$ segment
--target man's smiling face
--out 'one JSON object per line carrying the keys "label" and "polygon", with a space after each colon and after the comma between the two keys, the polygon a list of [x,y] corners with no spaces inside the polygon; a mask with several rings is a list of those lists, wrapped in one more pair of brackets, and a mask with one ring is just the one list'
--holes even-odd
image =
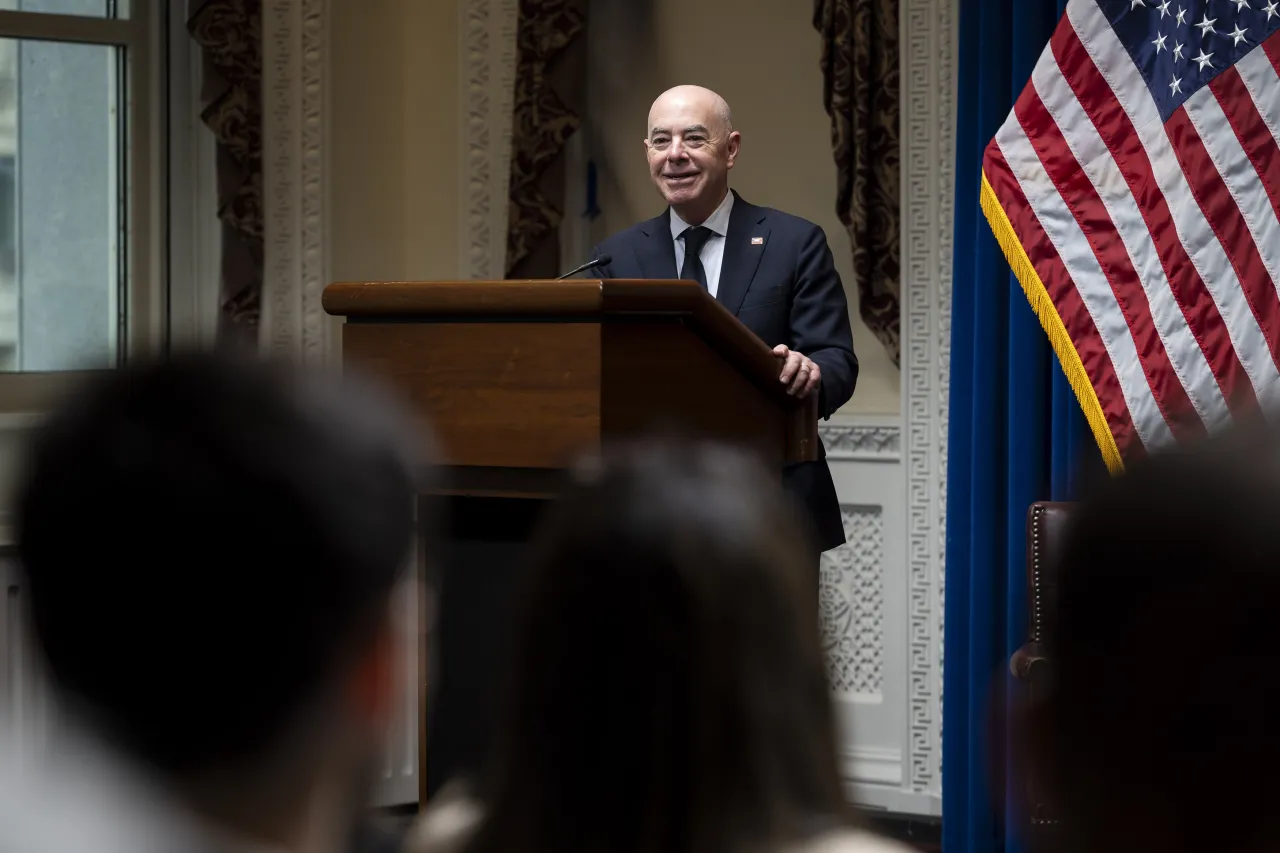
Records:
{"label": "man's smiling face", "polygon": [[727,105],[718,96],[702,87],[682,86],[663,93],[650,109],[648,134],[645,143],[651,177],[662,196],[688,223],[699,224],[710,215],[724,198],[728,188],[728,172],[733,166],[740,146],[740,135],[732,129]]}

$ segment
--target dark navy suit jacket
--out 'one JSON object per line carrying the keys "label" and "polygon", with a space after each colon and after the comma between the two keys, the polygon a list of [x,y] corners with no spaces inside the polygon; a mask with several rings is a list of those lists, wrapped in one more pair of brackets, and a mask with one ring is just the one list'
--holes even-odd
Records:
{"label": "dark navy suit jacket", "polygon": [[[772,209],[751,205],[735,193],[725,244],[716,299],[771,348],[782,343],[813,360],[821,369],[819,416],[826,418],[851,398],[859,375],[844,291],[822,228],[806,220]],[[611,262],[594,270],[602,278],[678,279],[668,211],[605,239],[591,256],[611,255]],[[784,486],[801,501],[816,532],[818,548],[825,551],[844,543],[845,537],[834,486],[823,452],[821,461],[788,466],[784,471]]]}

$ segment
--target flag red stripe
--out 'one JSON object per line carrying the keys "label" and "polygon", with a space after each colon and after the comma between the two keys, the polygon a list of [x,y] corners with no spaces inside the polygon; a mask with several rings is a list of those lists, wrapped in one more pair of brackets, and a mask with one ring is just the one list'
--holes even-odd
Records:
{"label": "flag red stripe", "polygon": [[1280,219],[1280,149],[1264,119],[1258,111],[1238,70],[1233,66],[1220,74],[1208,85],[1228,119],[1231,127],[1257,173],[1273,209]]}
{"label": "flag red stripe", "polygon": [[[1252,383],[1243,367],[1215,302],[1172,225],[1172,218],[1165,198],[1155,178],[1149,157],[1129,118],[1068,20],[1064,18],[1050,44],[1061,72],[1107,146],[1126,181],[1155,244],[1168,284],[1232,411],[1253,410],[1258,404]],[[1267,336],[1274,357],[1280,354],[1280,338]]]}
{"label": "flag red stripe", "polygon": [[1263,43],[1263,50],[1279,76],[1280,74],[1280,42],[1273,36],[1266,39]]}
{"label": "flag red stripe", "polygon": [[1102,200],[1075,158],[1054,119],[1033,87],[1028,87],[1016,104],[1014,111],[1047,173],[1087,239],[1114,294],[1136,346],[1143,371],[1156,403],[1176,438],[1182,440],[1204,434],[1204,425],[1195,412],[1181,380],[1174,368],[1152,318],[1148,298],[1127,251]]}
{"label": "flag red stripe", "polygon": [[1143,446],[1134,430],[1132,419],[1112,362],[1099,333],[1066,268],[1036,217],[997,144],[993,140],[988,146],[984,160],[984,170],[995,195],[1005,212],[1061,319],[1100,401],[1104,414],[1119,447],[1129,449]]}
{"label": "flag red stripe", "polygon": [[1164,127],[1194,197],[1225,251],[1270,348],[1273,359],[1280,365],[1280,305],[1276,291],[1241,213],[1208,153],[1184,107],[1179,107],[1170,117]]}

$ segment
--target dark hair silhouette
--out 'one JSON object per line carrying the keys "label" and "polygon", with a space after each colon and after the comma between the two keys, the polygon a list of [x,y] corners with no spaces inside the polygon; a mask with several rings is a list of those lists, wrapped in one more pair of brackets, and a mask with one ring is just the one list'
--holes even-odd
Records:
{"label": "dark hair silhouette", "polygon": [[105,375],[54,415],[35,441],[18,497],[19,556],[28,579],[35,630],[54,678],[69,701],[136,756],[172,774],[191,773],[263,754],[322,690],[383,621],[394,583],[407,565],[412,537],[412,466],[396,419],[384,400],[368,390],[253,359],[227,354],[187,354]]}
{"label": "dark hair silhouette", "polygon": [[720,446],[655,443],[621,446],[596,465],[584,468],[541,532],[522,604],[509,699],[489,773],[480,789],[487,813],[469,848],[473,851],[557,850],[678,851],[746,850],[796,839],[828,822],[842,822],[844,811],[809,550],[790,503],[752,458]]}
{"label": "dark hair silhouette", "polygon": [[[1276,810],[1265,806],[1280,794],[1274,768],[1280,760],[1280,734],[1274,713],[1280,693],[1270,672],[1280,650],[1275,628],[1280,622],[1280,446],[1275,434],[1252,424],[1229,434],[1138,462],[1077,509],[1061,557],[1061,585],[1047,633],[1053,680],[1044,704],[1032,712],[1032,756],[1063,819],[1068,846],[1094,850],[1258,850],[1273,847],[1280,825]],[[1256,798],[1257,807],[1242,806],[1241,797]]]}

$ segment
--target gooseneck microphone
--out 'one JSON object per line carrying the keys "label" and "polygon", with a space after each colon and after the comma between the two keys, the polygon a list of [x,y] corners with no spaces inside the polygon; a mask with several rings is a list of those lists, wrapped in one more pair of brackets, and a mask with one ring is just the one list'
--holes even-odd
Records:
{"label": "gooseneck microphone", "polygon": [[611,256],[606,254],[598,257],[586,263],[585,263],[565,274],[557,277],[557,281],[569,278],[577,274],[592,268],[610,264],[612,260]]}

